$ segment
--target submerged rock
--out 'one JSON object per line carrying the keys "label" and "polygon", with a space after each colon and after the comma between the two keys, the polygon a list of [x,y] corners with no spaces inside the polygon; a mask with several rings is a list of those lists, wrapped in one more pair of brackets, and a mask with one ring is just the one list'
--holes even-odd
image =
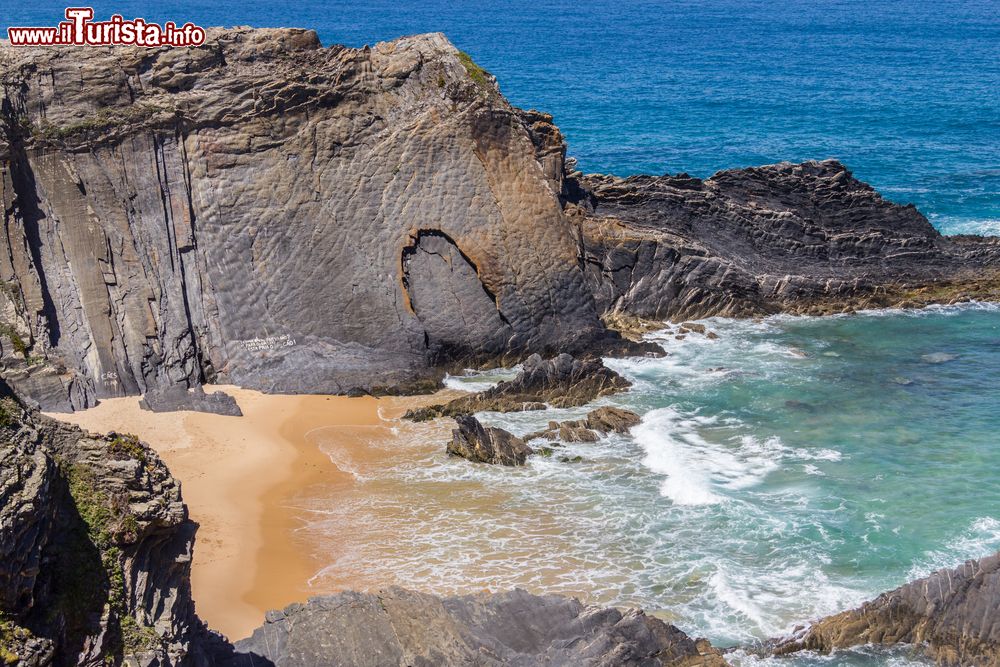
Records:
{"label": "submerged rock", "polygon": [[348,592],[315,598],[268,614],[265,624],[254,631],[251,637],[235,643],[236,653],[228,667],[258,667],[264,663],[278,667],[313,667],[317,665],[350,665],[354,667],[380,667],[402,665],[477,665],[488,667],[726,667],[726,660],[706,641],[692,639],[677,628],[634,608],[625,610],[584,606],[579,601],[555,595],[538,596],[519,590],[496,594],[440,597],[395,587],[375,593]]}
{"label": "submerged rock", "polygon": [[925,354],[921,356],[921,361],[930,364],[940,364],[952,361],[958,358],[957,355],[943,352],[937,352],[935,353]]}
{"label": "submerged rock", "polygon": [[511,466],[524,465],[528,455],[534,451],[520,438],[503,429],[492,427],[485,427],[472,415],[459,415],[455,417],[458,427],[452,431],[452,439],[447,448],[448,453],[471,461]]}
{"label": "submerged rock", "polygon": [[775,641],[774,653],[782,655],[802,650],[828,651],[865,644],[921,644],[929,656],[944,665],[1000,665],[1000,553],[976,561],[969,561],[954,569],[944,569],[882,595],[858,608],[825,618],[811,625],[796,636]]}
{"label": "submerged rock", "polygon": [[628,433],[630,429],[641,422],[641,418],[636,413],[620,408],[605,406],[596,409],[587,414],[586,426],[601,433],[609,433],[613,432],[624,434]]}

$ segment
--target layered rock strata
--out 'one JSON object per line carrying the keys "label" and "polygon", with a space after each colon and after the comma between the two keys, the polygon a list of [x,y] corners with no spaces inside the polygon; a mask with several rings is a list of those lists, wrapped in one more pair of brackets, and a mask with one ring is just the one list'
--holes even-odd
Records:
{"label": "layered rock strata", "polygon": [[919,646],[940,665],[1000,665],[1000,553],[976,561],[969,561],[954,569],[943,569],[884,594],[858,608],[825,618],[800,631],[797,636],[777,641],[774,651],[778,655],[804,650],[827,652],[839,648],[870,644],[884,645],[911,644]]}
{"label": "layered rock strata", "polygon": [[580,229],[584,271],[601,312],[654,320],[694,318],[721,315],[742,317],[780,312],[828,313],[867,307],[920,306],[931,303],[1000,298],[1000,238],[942,237],[916,208],[888,202],[836,160],[721,171],[706,180],[686,176],[638,176],[622,179],[609,176],[575,174],[567,185],[566,213]]}
{"label": "layered rock strata", "polygon": [[191,640],[205,631],[194,613],[189,577],[195,525],[189,521],[177,484],[156,454],[130,435],[95,436],[24,409],[4,386],[7,397],[0,400],[0,604],[0,654],[7,665],[107,665],[129,660],[135,664],[168,666],[189,663],[198,653]]}
{"label": "layered rock strata", "polygon": [[458,665],[537,667],[725,667],[726,661],[705,640],[693,640],[673,626],[635,610],[621,611],[611,608],[586,607],[575,600],[558,596],[534,596],[518,589],[507,593],[442,598],[395,587],[376,593],[345,592],[334,596],[321,597],[268,614],[267,622],[248,639],[237,642],[233,667],[351,665],[358,667]]}
{"label": "layered rock strata", "polygon": [[611,333],[602,322],[793,311],[824,312],[858,307],[1000,297],[996,240],[940,236],[915,208],[889,203],[834,161],[724,171],[704,180],[685,176],[589,177],[574,171],[551,115],[511,107],[488,74],[439,34],[411,37],[360,49],[321,46],[312,30],[211,30],[205,46],[187,49],[0,48],[0,187],[5,233],[0,239],[0,353],[3,377],[25,397],[49,409],[68,410],[89,406],[99,399],[221,380],[271,392],[406,392],[436,387],[443,368],[518,362],[535,353],[641,354],[655,350]]}
{"label": "layered rock strata", "polygon": [[86,407],[98,398],[220,380],[269,391],[343,393],[350,391],[397,392],[434,387],[442,364],[517,361],[534,352],[631,349],[630,344],[604,328],[577,261],[578,243],[559,201],[561,154],[539,158],[528,122],[500,95],[493,80],[438,34],[406,38],[368,48],[322,47],[312,30],[212,30],[203,48],[1,48],[0,195],[6,232],[0,241],[0,273],[11,335],[2,339],[6,378],[24,394],[53,410]]}

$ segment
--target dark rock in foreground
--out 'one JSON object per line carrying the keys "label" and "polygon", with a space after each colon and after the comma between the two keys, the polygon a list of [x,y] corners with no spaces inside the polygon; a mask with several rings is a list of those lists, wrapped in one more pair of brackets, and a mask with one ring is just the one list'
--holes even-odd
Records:
{"label": "dark rock in foreground", "polygon": [[420,421],[441,416],[452,416],[485,411],[512,412],[544,409],[548,406],[560,408],[581,406],[602,396],[626,390],[632,385],[629,381],[614,371],[606,367],[600,359],[577,359],[566,353],[545,361],[540,355],[533,355],[524,362],[521,372],[512,380],[503,382],[485,391],[456,399],[444,405],[431,406],[408,411],[403,418]]}
{"label": "dark rock in foreground", "polygon": [[612,608],[585,607],[578,601],[558,596],[535,596],[518,589],[507,593],[442,598],[394,587],[376,594],[350,592],[321,597],[268,614],[266,623],[246,639],[237,642],[232,667],[313,667],[317,665],[347,665],[365,667],[461,665],[536,667],[630,667],[685,666],[723,667],[728,663],[706,642],[693,640],[675,627],[632,608],[623,612]]}
{"label": "dark rock in foreground", "polygon": [[140,401],[140,408],[154,412],[195,411],[231,416],[242,416],[242,412],[234,398],[228,394],[218,391],[209,394],[199,385],[190,390],[180,385],[176,385],[171,387],[147,392]]}
{"label": "dark rock in foreground", "polygon": [[23,666],[127,664],[168,666],[197,663],[200,655],[192,642],[204,629],[194,611],[189,578],[195,525],[188,519],[179,486],[157,455],[133,436],[122,434],[94,435],[26,409],[10,396],[11,390],[0,381],[0,513],[0,663]]}
{"label": "dark rock in foreground", "polygon": [[453,430],[453,438],[447,448],[448,453],[475,462],[513,466],[524,465],[527,457],[534,452],[523,440],[503,429],[492,427],[485,427],[472,415],[457,415],[455,419],[459,428]]}
{"label": "dark rock in foreground", "polygon": [[976,561],[969,561],[954,569],[944,569],[882,595],[858,608],[820,620],[795,637],[777,641],[775,654],[787,654],[802,650],[828,651],[865,644],[923,644],[928,655],[943,665],[1000,665],[1000,553]]}

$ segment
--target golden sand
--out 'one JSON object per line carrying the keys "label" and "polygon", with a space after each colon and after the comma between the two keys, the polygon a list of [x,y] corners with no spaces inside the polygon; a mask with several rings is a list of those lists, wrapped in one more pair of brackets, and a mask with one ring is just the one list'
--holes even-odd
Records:
{"label": "golden sand", "polygon": [[235,397],[244,414],[243,418],[191,412],[155,413],[141,410],[136,397],[103,400],[99,406],[73,415],[51,415],[95,432],[116,431],[134,433],[156,450],[179,481],[192,519],[199,524],[192,567],[192,589],[198,614],[211,627],[234,639],[244,637],[263,622],[263,613],[320,592],[309,589],[308,580],[322,565],[296,534],[304,519],[291,501],[297,496],[324,487],[323,494],[351,487],[354,478],[338,469],[307,437],[311,430],[322,429],[327,438],[333,430],[339,445],[351,450],[355,456],[363,456],[367,448],[355,442],[361,427],[385,425],[378,412],[396,416],[408,405],[430,403],[433,398],[381,399],[366,397],[269,395],[229,386],[220,388]]}

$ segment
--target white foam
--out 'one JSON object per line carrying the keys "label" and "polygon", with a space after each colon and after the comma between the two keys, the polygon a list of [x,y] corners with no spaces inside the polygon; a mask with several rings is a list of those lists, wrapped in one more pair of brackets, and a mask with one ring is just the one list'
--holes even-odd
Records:
{"label": "white foam", "polygon": [[920,579],[937,570],[944,568],[953,568],[967,560],[984,557],[1000,550],[1000,520],[990,515],[973,520],[968,527],[939,549],[926,551],[923,558],[912,565],[906,580]]}
{"label": "white foam", "polygon": [[719,503],[724,500],[723,490],[739,490],[754,486],[779,466],[780,453],[787,450],[776,437],[761,441],[747,435],[727,442],[713,442],[703,437],[700,431],[717,424],[719,420],[715,416],[683,415],[673,406],[650,411],[643,419],[642,423],[633,429],[632,434],[647,454],[642,462],[653,472],[666,476],[661,485],[661,494],[680,505],[699,505]]}
{"label": "white foam", "polygon": [[939,215],[930,217],[933,223],[944,235],[951,235],[968,234],[990,236],[1000,235],[1000,219],[995,218],[975,219],[966,219]]}

